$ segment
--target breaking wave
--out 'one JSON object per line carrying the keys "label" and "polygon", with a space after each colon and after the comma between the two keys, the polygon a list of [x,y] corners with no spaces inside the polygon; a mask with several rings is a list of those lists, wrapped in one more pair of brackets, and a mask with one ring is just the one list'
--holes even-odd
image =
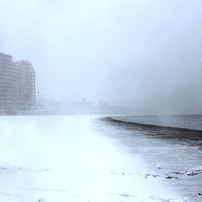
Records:
{"label": "breaking wave", "polygon": [[154,136],[164,138],[171,138],[184,139],[198,141],[202,141],[202,130],[192,129],[176,127],[168,126],[164,126],[152,124],[131,122],[126,120],[120,120],[116,118],[111,118],[109,117],[104,119],[109,122],[110,122],[116,126],[119,127],[124,127],[127,129],[139,131],[143,131],[147,134],[151,136]]}

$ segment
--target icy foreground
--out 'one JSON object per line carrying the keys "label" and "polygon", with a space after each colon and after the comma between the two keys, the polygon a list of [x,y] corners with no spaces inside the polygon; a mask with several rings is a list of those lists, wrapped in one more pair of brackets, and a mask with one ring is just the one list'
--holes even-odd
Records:
{"label": "icy foreground", "polygon": [[[85,116],[13,116],[2,117],[0,119],[1,136],[0,147],[0,201],[27,202],[35,202],[39,201],[54,202],[72,202],[76,201],[80,202],[127,201],[136,202],[159,201],[183,201],[181,197],[173,194],[171,188],[163,185],[163,182],[154,178],[148,179],[140,173],[152,173],[147,170],[144,162],[136,155],[131,153],[117,142],[115,139],[102,135],[104,125],[96,122],[97,117]],[[113,130],[108,132],[113,134]]]}

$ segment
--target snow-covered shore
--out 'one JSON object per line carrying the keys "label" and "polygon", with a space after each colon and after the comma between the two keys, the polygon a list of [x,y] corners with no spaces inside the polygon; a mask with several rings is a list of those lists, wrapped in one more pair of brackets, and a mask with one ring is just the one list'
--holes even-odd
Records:
{"label": "snow-covered shore", "polygon": [[[149,175],[155,176],[155,173],[149,170],[144,161],[140,159],[138,153],[135,155],[131,153],[115,139],[102,135],[103,131],[104,123],[100,124],[96,121],[96,117],[84,115],[85,116],[0,116],[1,139],[0,144],[0,201],[27,202],[45,201],[50,202],[62,202],[73,201],[83,202],[116,201],[132,202],[137,201],[183,201],[182,197],[178,195],[174,195],[171,187],[167,187],[161,181],[154,177],[152,177],[148,180]],[[109,133],[113,133],[115,129],[109,128]]]}

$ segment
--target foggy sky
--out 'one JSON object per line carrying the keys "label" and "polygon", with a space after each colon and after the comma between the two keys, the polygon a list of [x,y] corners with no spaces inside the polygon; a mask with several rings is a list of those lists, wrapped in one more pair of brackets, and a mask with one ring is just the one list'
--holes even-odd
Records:
{"label": "foggy sky", "polygon": [[201,10],[202,0],[130,0],[126,1],[122,0],[77,0],[73,1],[67,0],[42,0],[0,0],[0,52],[12,55],[15,60],[28,59],[35,67],[37,78],[37,91],[45,96],[50,97],[80,99],[84,97],[95,102],[101,99],[112,104],[136,109],[140,112],[151,113],[202,113],[202,34],[202,14]]}

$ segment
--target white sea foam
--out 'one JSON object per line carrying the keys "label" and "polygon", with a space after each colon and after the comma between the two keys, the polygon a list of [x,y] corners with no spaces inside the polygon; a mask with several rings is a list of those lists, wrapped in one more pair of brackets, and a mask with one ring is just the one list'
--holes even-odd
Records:
{"label": "white sea foam", "polygon": [[176,201],[181,201],[180,196],[173,195],[171,189],[163,185],[160,180],[155,178],[147,179],[144,174],[151,172],[146,169],[145,163],[136,155],[130,153],[115,140],[101,135],[103,125],[93,124],[94,117],[86,116],[13,116],[2,117],[0,119],[1,136],[0,147],[0,200],[18,202],[27,201],[31,202],[39,201],[58,202],[75,201],[82,202],[93,201],[97,202],[102,201],[132,201],[160,201],[164,200]]}

